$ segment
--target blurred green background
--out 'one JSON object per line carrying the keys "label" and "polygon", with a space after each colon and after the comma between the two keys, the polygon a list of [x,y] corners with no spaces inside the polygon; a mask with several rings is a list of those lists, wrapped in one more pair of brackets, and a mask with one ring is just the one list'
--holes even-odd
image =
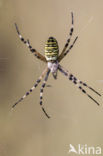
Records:
{"label": "blurred green background", "polygon": [[[49,88],[46,87],[44,93],[44,105],[47,112],[51,115],[51,119],[48,120],[43,113],[39,105],[39,100],[40,84],[37,89],[21,103],[17,106],[13,112],[11,112],[11,107],[33,85],[45,67],[45,64],[38,60],[30,53],[28,49],[20,40],[17,35],[14,25],[15,21],[17,23],[20,31],[25,39],[30,39],[32,46],[38,50],[42,54],[44,54],[44,48],[45,42],[49,36],[53,36],[58,40],[59,46],[61,51],[68,36],[71,23],[71,16],[70,12],[74,11],[74,33],[72,39],[73,40],[77,34],[79,38],[74,47],[61,63],[62,65],[80,79],[87,82],[91,86],[98,90],[101,94],[103,91],[103,73],[102,69],[103,63],[103,1],[101,0],[33,0],[0,0],[0,89],[0,156],[31,156],[35,155],[40,156],[67,156],[69,149],[69,144],[73,144],[76,148],[78,144],[86,144],[89,146],[99,146],[103,149],[103,104],[103,98],[100,98],[96,95],[88,90],[88,91],[95,99],[101,103],[100,108],[91,100],[78,90],[75,85],[70,82],[60,73],[58,75],[58,79],[56,82],[50,74],[49,81],[47,82],[53,86]],[[71,152],[69,155],[74,156]]]}

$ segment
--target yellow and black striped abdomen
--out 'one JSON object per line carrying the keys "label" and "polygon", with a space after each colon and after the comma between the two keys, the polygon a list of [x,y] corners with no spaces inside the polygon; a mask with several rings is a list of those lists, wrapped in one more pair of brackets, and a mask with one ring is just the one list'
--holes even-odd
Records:
{"label": "yellow and black striped abdomen", "polygon": [[56,39],[53,37],[49,37],[49,38],[46,43],[45,46],[45,56],[47,61],[56,61],[58,57],[59,51],[58,43]]}

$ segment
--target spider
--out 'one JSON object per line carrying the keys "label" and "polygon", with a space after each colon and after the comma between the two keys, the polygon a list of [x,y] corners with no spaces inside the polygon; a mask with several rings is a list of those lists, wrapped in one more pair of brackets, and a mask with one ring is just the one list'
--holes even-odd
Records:
{"label": "spider", "polygon": [[38,78],[36,82],[30,90],[24,94],[24,96],[19,99],[12,107],[13,108],[20,102],[26,98],[38,85],[41,81],[44,76],[44,80],[41,87],[40,92],[40,105],[42,110],[46,116],[47,118],[51,118],[50,117],[47,113],[44,107],[43,106],[43,92],[46,85],[47,80],[50,73],[51,72],[55,80],[56,78],[57,80],[57,72],[59,71],[71,81],[86,95],[92,100],[99,106],[100,104],[90,95],[82,88],[85,87],[90,89],[90,90],[94,92],[98,95],[101,96],[98,92],[88,85],[82,81],[78,79],[71,73],[66,70],[60,65],[60,61],[68,54],[73,47],[78,38],[78,36],[77,35],[71,45],[69,45],[71,40],[72,35],[74,30],[74,19],[73,12],[71,12],[71,26],[69,34],[69,36],[63,49],[60,55],[59,54],[59,48],[57,40],[53,37],[49,37],[45,45],[45,56],[42,55],[34,49],[32,47],[29,41],[30,40],[25,40],[20,33],[18,27],[16,23],[15,24],[16,30],[19,37],[24,44],[29,48],[30,52],[34,54],[34,56],[42,61],[47,64],[46,68],[45,69],[42,73],[40,77]]}

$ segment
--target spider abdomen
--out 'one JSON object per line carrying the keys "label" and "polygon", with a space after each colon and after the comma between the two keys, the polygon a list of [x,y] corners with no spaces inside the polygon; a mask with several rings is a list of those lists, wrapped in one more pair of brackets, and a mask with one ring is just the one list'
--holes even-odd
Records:
{"label": "spider abdomen", "polygon": [[53,37],[49,37],[49,38],[46,43],[45,46],[45,56],[47,61],[56,61],[58,57],[59,51],[58,43],[56,39]]}

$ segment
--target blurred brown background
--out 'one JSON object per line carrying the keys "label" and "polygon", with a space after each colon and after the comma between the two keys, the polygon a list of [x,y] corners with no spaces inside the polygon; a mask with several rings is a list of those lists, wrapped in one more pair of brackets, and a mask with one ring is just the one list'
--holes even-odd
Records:
{"label": "blurred brown background", "polygon": [[[73,38],[73,40],[77,34],[79,38],[71,52],[69,53],[61,63],[65,68],[69,70],[80,79],[85,81],[100,92],[103,93],[103,81],[98,81],[103,79],[103,73],[102,69],[103,65],[103,1],[101,0],[50,0],[0,0],[0,156],[31,156],[35,155],[40,156],[68,156],[69,144],[76,146],[79,144],[86,144],[89,146],[101,146],[102,150],[103,150],[103,106],[98,107],[94,102],[84,95],[70,82],[64,76],[59,73],[57,82],[50,75],[48,82],[53,87],[47,88],[46,86],[44,93],[44,104],[47,111],[51,116],[50,120],[47,119],[41,110],[39,103],[39,98],[40,84],[37,89],[21,103],[17,106],[13,112],[11,112],[12,105],[32,86],[39,76],[45,67],[43,63],[35,58],[29,51],[25,45],[21,42],[17,35],[14,25],[15,21],[18,25],[20,31],[25,39],[30,39],[32,46],[43,54],[44,54],[44,48],[45,42],[49,36],[54,36],[59,42],[60,49],[61,51],[68,36],[71,23],[71,17],[70,12],[74,11],[74,22],[75,24]],[[88,90],[89,93],[98,101],[103,105],[103,100]]]}

